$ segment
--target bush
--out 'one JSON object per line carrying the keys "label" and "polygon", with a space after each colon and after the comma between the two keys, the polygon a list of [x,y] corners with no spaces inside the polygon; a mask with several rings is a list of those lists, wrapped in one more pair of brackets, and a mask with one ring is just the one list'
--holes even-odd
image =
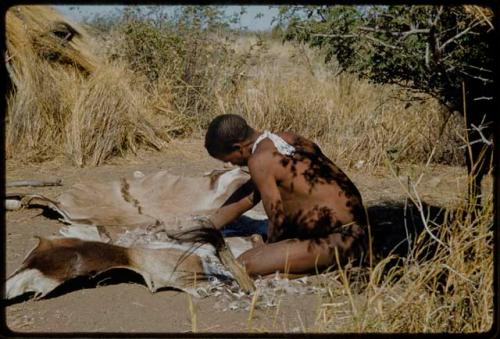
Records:
{"label": "bush", "polygon": [[[212,6],[186,6],[176,10],[174,14],[169,14],[165,8],[155,7],[144,9],[133,7],[126,9],[121,16],[115,19],[115,25],[107,39],[109,47],[108,52],[112,58],[119,58],[125,60],[133,71],[147,76],[149,91],[160,87],[163,92],[168,91],[172,106],[178,113],[188,117],[193,117],[203,126],[216,114],[220,113],[217,98],[220,92],[232,91],[235,85],[233,79],[245,62],[244,58],[239,58],[232,47],[234,39],[228,24],[238,19],[224,16],[220,8]],[[99,27],[98,21],[95,26]]]}

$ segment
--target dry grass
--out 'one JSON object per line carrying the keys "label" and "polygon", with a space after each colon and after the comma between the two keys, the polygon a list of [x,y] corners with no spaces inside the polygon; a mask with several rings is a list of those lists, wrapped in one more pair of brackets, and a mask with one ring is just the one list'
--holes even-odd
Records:
{"label": "dry grass", "polygon": [[482,22],[482,24],[486,24],[488,25],[493,29],[495,28],[494,27],[492,23],[493,15],[494,17],[493,11],[491,7],[487,7],[474,5],[464,5],[464,8],[466,12],[473,16],[478,20]]}
{"label": "dry grass", "polygon": [[[391,161],[418,163],[425,161],[435,146],[433,161],[450,164],[463,164],[462,151],[458,149],[462,132],[461,118],[457,116],[448,117],[434,100],[421,95],[418,100],[394,87],[374,85],[348,74],[336,74],[335,65],[324,65],[322,54],[300,45],[282,44],[267,37],[255,38],[247,35],[233,40],[211,34],[203,44],[200,33],[187,34],[198,45],[197,49],[185,43],[179,47],[185,55],[180,60],[175,51],[168,52],[172,62],[166,63],[159,48],[172,39],[161,32],[156,39],[154,27],[137,21],[131,27],[148,31],[148,46],[144,46],[155,62],[149,63],[147,56],[136,59],[142,50],[140,35],[114,29],[109,37],[93,38],[81,27],[68,21],[51,8],[44,6],[17,6],[7,12],[7,27],[9,62],[14,89],[9,98],[6,135],[7,155],[42,162],[64,152],[77,166],[98,165],[113,156],[135,151],[139,147],[164,148],[170,138],[197,133],[201,134],[213,116],[223,113],[235,113],[243,115],[257,128],[277,131],[290,129],[316,140],[331,158],[343,166],[367,166],[372,169],[383,164],[389,153]],[[62,22],[77,32],[68,42],[53,33],[65,30],[57,22]],[[155,74],[154,80],[146,77],[148,73]],[[205,55],[199,49],[207,49]]]}
{"label": "dry grass", "polygon": [[160,150],[164,145],[164,139],[156,131],[148,121],[148,112],[144,109],[147,105],[145,92],[140,90],[144,87],[134,79],[119,66],[113,65],[105,65],[95,71],[79,88],[74,99],[70,117],[67,123],[66,134],[67,151],[78,165],[89,164],[101,164],[109,155],[129,150],[135,151],[137,144],[145,144]]}
{"label": "dry grass", "polygon": [[[457,148],[463,124],[460,116],[448,116],[433,99],[420,95],[418,100],[408,100],[409,94],[395,87],[373,85],[350,74],[333,75],[318,63],[322,62],[314,52],[300,53],[299,47],[279,46],[271,46],[266,63],[260,63],[248,72],[249,78],[241,84],[238,96],[224,96],[224,111],[237,113],[246,117],[251,124],[260,129],[283,130],[293,130],[316,140],[333,160],[347,167],[361,162],[373,168],[384,163],[388,152],[394,161],[418,163],[424,162],[432,151],[432,146],[436,146],[433,161],[451,164],[462,164],[463,155]],[[303,57],[290,62],[290,53]]]}
{"label": "dry grass", "polygon": [[[65,152],[76,166],[90,165],[95,166],[112,156],[134,150],[141,145],[162,149],[169,138],[169,127],[176,129],[175,122],[166,115],[152,108],[142,78],[134,75],[122,64],[108,62],[105,57],[95,51],[100,48],[81,27],[67,20],[56,11],[47,6],[16,6],[7,11],[8,68],[13,82],[13,90],[8,99],[8,107],[6,135],[7,156],[21,158],[31,161],[43,161]],[[155,115],[165,116],[161,124],[157,124]],[[160,126],[168,128],[160,131]]]}
{"label": "dry grass", "polygon": [[[491,220],[491,200],[481,217],[473,221],[456,219],[440,227],[440,238],[444,245],[439,247],[432,259],[425,261],[415,259],[417,252],[427,245],[421,243],[403,265],[382,278],[382,272],[387,261],[382,262],[375,266],[371,274],[371,278],[365,290],[360,296],[357,312],[351,309],[342,309],[344,321],[340,322],[334,318],[339,317],[339,310],[327,307],[323,308],[323,321],[320,325],[322,331],[349,332],[445,332],[466,333],[487,331],[492,327],[493,297],[493,260]],[[337,291],[333,294],[342,295],[348,291]],[[463,209],[456,212],[461,215]]]}
{"label": "dry grass", "polygon": [[353,307],[336,308],[331,306],[346,296],[353,294],[351,286],[345,284],[342,289],[337,285],[331,285],[331,300],[325,300],[317,320],[316,330],[340,332],[393,332],[406,333],[439,332],[464,333],[487,332],[493,327],[493,219],[494,211],[492,190],[485,190],[482,209],[476,211],[474,197],[465,198],[459,206],[450,206],[446,208],[444,221],[441,225],[432,222],[418,194],[418,177],[409,183],[401,183],[401,187],[406,191],[408,197],[418,208],[425,228],[406,258],[397,266],[388,266],[395,257],[384,258],[368,271],[368,280],[353,282],[363,285],[355,303],[351,303]]}

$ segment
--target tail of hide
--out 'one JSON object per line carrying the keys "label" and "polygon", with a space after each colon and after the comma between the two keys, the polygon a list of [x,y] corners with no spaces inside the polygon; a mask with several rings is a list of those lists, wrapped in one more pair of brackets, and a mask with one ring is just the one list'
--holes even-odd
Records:
{"label": "tail of hide", "polygon": [[210,244],[215,248],[216,254],[222,263],[231,273],[240,286],[242,290],[248,293],[255,290],[255,286],[252,280],[247,273],[242,265],[237,262],[229,247],[227,245],[221,232],[216,229],[208,227],[201,227],[174,234],[169,234],[170,237],[181,242],[188,242],[204,244]]}

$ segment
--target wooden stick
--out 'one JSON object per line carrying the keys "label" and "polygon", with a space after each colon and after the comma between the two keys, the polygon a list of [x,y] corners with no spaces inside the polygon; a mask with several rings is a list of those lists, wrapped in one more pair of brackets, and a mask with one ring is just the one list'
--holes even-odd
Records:
{"label": "wooden stick", "polygon": [[255,286],[252,280],[247,273],[244,267],[237,262],[229,247],[226,244],[222,249],[218,250],[219,257],[224,266],[230,271],[235,279],[238,283],[242,290],[247,293],[255,291]]}
{"label": "wooden stick", "polygon": [[[233,276],[243,291],[247,293],[255,291],[255,286],[252,280],[246,271],[244,266],[237,262],[231,250],[223,238],[222,233],[211,225],[210,227],[199,227],[179,233],[167,233],[171,238],[180,242],[190,242],[204,244],[209,243],[215,248],[216,254],[224,266]],[[206,224],[210,225],[211,221],[207,218],[201,218]]]}
{"label": "wooden stick", "polygon": [[34,187],[55,186],[62,186],[62,179],[58,179],[56,180],[19,180],[7,183],[6,182],[6,187],[15,187],[30,186]]}

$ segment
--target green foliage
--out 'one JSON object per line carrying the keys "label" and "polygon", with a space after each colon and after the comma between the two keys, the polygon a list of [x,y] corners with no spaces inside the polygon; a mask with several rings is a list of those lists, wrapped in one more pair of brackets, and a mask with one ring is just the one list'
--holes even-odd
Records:
{"label": "green foliage", "polygon": [[177,7],[155,6],[129,6],[119,16],[110,19],[113,23],[105,22],[101,19],[89,23],[99,29],[111,27],[112,43],[113,49],[110,53],[113,58],[125,59],[133,70],[146,76],[152,89],[159,86],[167,88],[177,111],[190,116],[203,116],[209,118],[210,109],[218,105],[213,103],[216,99],[216,90],[230,91],[234,85],[231,81],[232,74],[236,74],[244,61],[237,57],[231,45],[234,39],[230,26],[238,23],[244,10],[233,15],[226,15],[221,6],[181,6]]}
{"label": "green foliage", "polygon": [[222,31],[228,28],[229,24],[220,9],[210,6],[205,7],[199,6],[186,6],[178,9],[171,14],[167,13],[167,8],[154,6],[144,10],[139,7],[129,7],[124,11],[116,28],[125,36],[124,46],[126,58],[134,70],[138,70],[144,73],[150,81],[157,81],[162,71],[175,72],[180,69],[185,70],[178,80],[190,82],[193,77],[192,72],[197,63],[204,63],[209,59],[216,57],[224,57],[226,53],[223,46],[212,39],[207,39],[208,33]]}
{"label": "green foliage", "polygon": [[286,27],[285,39],[305,42],[313,46],[318,46],[326,50],[326,61],[335,58],[343,70],[354,72],[378,83],[395,83],[422,92],[428,93],[436,97],[453,109],[461,110],[461,82],[473,80],[489,84],[493,67],[492,46],[494,31],[487,22],[467,12],[463,6],[308,6],[305,7],[281,7],[279,17],[280,25]]}

